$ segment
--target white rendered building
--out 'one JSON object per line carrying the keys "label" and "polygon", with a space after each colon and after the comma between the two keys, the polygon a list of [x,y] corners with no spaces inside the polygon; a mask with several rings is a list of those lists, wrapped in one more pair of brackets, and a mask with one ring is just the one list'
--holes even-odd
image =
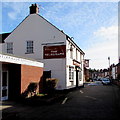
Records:
{"label": "white rendered building", "polygon": [[68,35],[67,35],[38,14],[38,8],[36,4],[32,4],[30,8],[30,14],[17,26],[5,40],[5,44],[2,50],[6,53],[15,54],[13,55],[22,56],[28,58],[32,58],[38,61],[40,61],[44,63],[44,71],[51,71],[51,77],[53,78],[57,78],[59,81],[57,87],[58,90],[67,89],[79,86],[83,86],[84,78],[84,70],[83,66],[84,62],[84,53]]}

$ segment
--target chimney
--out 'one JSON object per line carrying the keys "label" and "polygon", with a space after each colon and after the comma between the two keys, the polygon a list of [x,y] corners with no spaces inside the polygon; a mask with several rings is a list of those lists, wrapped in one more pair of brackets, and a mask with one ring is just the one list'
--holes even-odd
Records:
{"label": "chimney", "polygon": [[37,4],[35,4],[37,3],[33,4],[29,7],[30,9],[30,14],[38,14],[39,13],[39,9]]}

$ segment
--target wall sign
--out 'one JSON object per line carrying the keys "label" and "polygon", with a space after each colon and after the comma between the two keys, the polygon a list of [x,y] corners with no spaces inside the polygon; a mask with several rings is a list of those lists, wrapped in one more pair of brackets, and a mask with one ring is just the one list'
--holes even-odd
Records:
{"label": "wall sign", "polygon": [[65,58],[66,56],[66,45],[61,45],[57,46],[44,46],[43,50],[44,48],[43,53],[43,58],[46,59],[60,58]]}

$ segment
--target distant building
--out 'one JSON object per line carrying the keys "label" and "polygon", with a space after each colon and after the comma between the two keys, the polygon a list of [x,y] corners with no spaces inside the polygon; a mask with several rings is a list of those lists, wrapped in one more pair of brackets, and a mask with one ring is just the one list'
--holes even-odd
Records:
{"label": "distant building", "polygon": [[84,59],[84,75],[85,81],[89,81],[91,77],[90,77],[89,64],[89,59]]}
{"label": "distant building", "polygon": [[119,81],[120,79],[120,63],[118,63],[117,66],[117,77]]}
{"label": "distant building", "polygon": [[84,67],[84,73],[85,81],[89,81],[90,79],[90,72],[88,68]]}
{"label": "distant building", "polygon": [[111,65],[111,76],[113,80],[117,79],[117,65],[113,65],[115,64]]}

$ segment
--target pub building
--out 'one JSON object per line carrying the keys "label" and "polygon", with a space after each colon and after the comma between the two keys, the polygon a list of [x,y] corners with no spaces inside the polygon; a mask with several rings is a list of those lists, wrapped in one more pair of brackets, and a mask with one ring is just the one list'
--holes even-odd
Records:
{"label": "pub building", "polygon": [[58,79],[58,83],[56,89],[61,90],[67,89],[75,87],[83,86],[84,80],[84,65],[83,67],[84,61],[84,56],[85,54],[73,40],[73,39],[66,34],[48,21],[39,14],[38,9],[39,9],[37,4],[32,4],[30,7],[30,12],[28,16],[15,28],[5,40],[5,42],[3,46],[3,51],[4,53],[11,54],[27,58],[31,58],[41,62],[44,63],[44,77],[49,78],[54,78]]}

